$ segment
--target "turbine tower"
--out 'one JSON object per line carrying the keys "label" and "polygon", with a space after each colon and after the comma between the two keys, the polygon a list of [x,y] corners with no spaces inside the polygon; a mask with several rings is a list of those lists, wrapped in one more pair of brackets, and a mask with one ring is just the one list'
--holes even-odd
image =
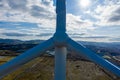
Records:
{"label": "turbine tower", "polygon": [[47,50],[52,48],[55,47],[55,70],[54,74],[55,72],[54,80],[66,80],[66,61],[67,49],[65,48],[69,47],[77,52],[81,55],[85,57],[95,63],[107,70],[111,72],[117,76],[120,77],[120,68],[110,62],[99,56],[95,53],[88,49],[84,46],[74,41],[70,38],[69,37],[66,33],[66,0],[57,0],[56,5],[57,22],[56,27],[56,31],[54,35],[48,40],[27,51],[13,59],[6,63],[0,66],[0,78],[4,77],[5,76],[11,72],[17,69],[22,66],[22,65],[39,56],[44,52]]}

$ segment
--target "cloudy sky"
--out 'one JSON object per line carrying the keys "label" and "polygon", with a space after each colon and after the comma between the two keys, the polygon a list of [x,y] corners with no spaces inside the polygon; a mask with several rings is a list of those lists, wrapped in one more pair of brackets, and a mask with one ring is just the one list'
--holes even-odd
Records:
{"label": "cloudy sky", "polygon": [[[120,0],[67,0],[66,4],[67,6],[67,32],[71,38],[72,38],[75,40],[90,41],[105,42],[120,42]],[[51,37],[55,31],[56,21],[56,15],[55,11],[56,7],[55,4],[56,0],[0,0],[0,38],[4,38],[25,40],[44,39],[46,40],[47,39]]]}

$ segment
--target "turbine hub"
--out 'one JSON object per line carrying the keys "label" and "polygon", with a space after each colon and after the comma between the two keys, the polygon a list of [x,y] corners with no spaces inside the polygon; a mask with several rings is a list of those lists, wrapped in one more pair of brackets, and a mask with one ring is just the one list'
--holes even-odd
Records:
{"label": "turbine hub", "polygon": [[66,33],[56,32],[53,37],[53,38],[55,45],[55,46],[60,47],[66,46],[67,42],[68,37],[69,38],[67,34]]}

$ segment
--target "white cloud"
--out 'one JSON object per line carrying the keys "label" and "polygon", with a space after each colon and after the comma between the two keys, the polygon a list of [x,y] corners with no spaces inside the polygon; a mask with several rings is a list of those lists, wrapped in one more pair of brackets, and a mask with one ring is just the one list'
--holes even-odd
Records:
{"label": "white cloud", "polygon": [[77,32],[80,31],[84,30],[87,29],[85,30],[90,29],[94,29],[93,24],[90,20],[85,20],[81,19],[81,16],[76,16],[72,14],[67,14],[67,29],[68,31],[72,31],[76,32],[77,29]]}
{"label": "white cloud", "polygon": [[[0,30],[0,31],[4,32],[3,31],[7,32],[7,31],[12,33],[13,32],[17,32],[21,33],[21,31],[25,33],[26,34],[30,33],[34,36],[31,36],[31,38],[38,38],[38,36],[37,37],[34,35],[38,35],[47,32],[47,33],[51,33],[50,34],[55,32],[56,20],[55,6],[53,6],[53,0],[0,0],[0,21],[15,22],[19,22],[36,23],[38,27],[34,28],[26,29],[24,27],[22,28],[20,24],[15,23],[11,25],[19,27],[19,30]],[[102,3],[105,3],[103,4],[98,3],[99,0],[93,1],[95,0],[90,0],[95,2],[92,4],[86,9],[85,10],[81,9],[80,11],[77,11],[82,13],[78,15],[75,15],[71,13],[67,13],[67,32],[73,34],[79,34],[84,33],[86,34],[82,36],[92,36],[88,34],[91,33],[88,31],[94,31],[94,29],[99,27],[102,26],[115,26],[113,25],[119,26],[120,24],[120,17],[119,19],[120,13],[120,5],[119,7],[120,1],[118,0],[106,0]],[[28,39],[30,39],[29,35],[27,38]],[[43,37],[41,38],[46,38],[44,37]],[[70,9],[71,10],[74,8]],[[22,39],[25,37],[21,38]],[[83,12],[81,11],[83,10]],[[90,9],[91,8],[93,9]],[[94,19],[96,20],[93,20]]]}
{"label": "white cloud", "polygon": [[[120,19],[117,21],[111,21],[109,20],[110,18],[115,16],[116,15],[115,10],[119,8],[120,8],[118,5],[114,5],[110,6],[102,6],[104,7],[101,6],[96,9],[98,11],[96,12],[100,14],[95,16],[101,21],[96,22],[99,24],[103,26],[108,25],[120,25]],[[120,16],[120,14],[116,14],[119,16]],[[100,8],[101,8],[101,9],[100,10]]]}
{"label": "white cloud", "polygon": [[[0,15],[0,20],[2,21],[6,21],[21,22],[26,22],[41,23],[44,27],[44,25],[47,26],[45,25],[50,26],[48,25],[53,26],[54,26],[56,25],[52,23],[55,23],[55,7],[53,5],[53,1],[49,0],[33,0],[35,1],[31,0],[6,0],[4,1],[2,0],[1,4],[4,5],[3,7],[2,5],[2,9],[0,9],[1,14]],[[5,7],[6,3],[7,5],[7,7]],[[44,23],[46,24],[43,24]]]}
{"label": "white cloud", "polygon": [[92,22],[93,20],[94,22],[94,24],[100,26],[119,26],[120,24],[120,0],[104,0],[103,2],[99,2],[99,1],[100,0],[97,0],[98,2],[96,2],[96,5],[92,6],[91,9],[89,9],[84,12],[87,17],[87,15],[90,16]]}
{"label": "white cloud", "polygon": [[120,4],[120,0],[105,0],[104,3],[104,4],[109,5],[119,5]]}
{"label": "white cloud", "polygon": [[92,16],[96,19],[97,19],[96,25],[103,26],[109,26],[114,25],[112,26],[116,25],[120,25],[120,5],[117,4],[120,4],[120,1],[118,0],[105,0],[104,3],[105,4],[100,5],[102,4],[97,5],[97,7],[92,11],[87,11],[86,13],[90,14]]}
{"label": "white cloud", "polygon": [[[54,21],[56,21],[55,6],[53,6],[53,0],[27,0],[23,1],[25,0],[11,0],[13,1],[9,0],[6,0],[4,4],[8,4],[8,6],[6,9],[4,6],[4,10],[1,10],[2,13],[1,14],[0,20],[2,21],[6,21],[21,22],[30,22],[37,23],[40,28],[44,28],[55,29],[56,22]],[[87,20],[82,20],[80,16],[76,16],[72,14],[67,14],[67,26],[68,30],[83,29],[88,28],[86,29],[90,29],[94,28],[92,26],[92,22]]]}
{"label": "white cloud", "polygon": [[[55,19],[56,18],[55,15],[56,15],[55,12],[55,6],[53,6],[53,1],[49,0],[33,0],[35,1],[31,0],[2,0],[1,4],[5,6],[1,6],[0,13],[1,11],[0,16],[0,21],[14,22],[16,23],[12,23],[7,26],[11,25],[10,26],[10,27],[13,26],[18,28],[20,29],[9,30],[11,29],[5,29],[4,27],[4,31],[2,28],[1,31],[0,37],[5,38],[22,39],[26,40],[33,39],[39,39],[39,37],[35,35],[39,35],[44,33],[45,32],[50,33],[50,34],[54,32],[55,26],[55,22],[56,24]],[[39,26],[35,28],[34,29],[34,25],[33,28],[25,28],[25,26],[21,25],[20,25],[21,23],[18,22],[27,22],[30,25],[29,23],[32,22],[30,23],[35,23]],[[27,35],[22,36],[22,35],[18,37],[14,36],[16,34],[12,34],[13,36],[2,35],[4,34],[2,33],[17,33],[17,35],[19,34],[23,34],[23,33]],[[46,39],[51,36],[47,35],[49,36],[41,36],[40,39]],[[17,22],[19,23],[18,25],[14,25],[18,23],[15,22]],[[4,26],[4,25],[5,24],[1,25]],[[28,35],[30,36],[27,36]]]}

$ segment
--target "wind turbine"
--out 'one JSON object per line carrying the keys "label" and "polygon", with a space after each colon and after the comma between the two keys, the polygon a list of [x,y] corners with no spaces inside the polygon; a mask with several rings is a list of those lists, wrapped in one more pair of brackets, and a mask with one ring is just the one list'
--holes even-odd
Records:
{"label": "wind turbine", "polygon": [[4,77],[5,76],[11,72],[22,66],[22,65],[39,56],[44,52],[49,49],[55,47],[55,76],[54,80],[66,80],[66,61],[67,49],[65,48],[70,47],[72,49],[73,49],[79,53],[81,55],[92,61],[97,64],[111,72],[117,76],[120,77],[120,68],[108,61],[104,59],[88,49],[84,46],[81,45],[74,41],[70,38],[69,37],[66,33],[66,0],[57,0],[56,5],[57,22],[56,27],[56,31],[54,35],[48,40],[27,51],[15,58],[4,64],[0,66],[0,78]]}

